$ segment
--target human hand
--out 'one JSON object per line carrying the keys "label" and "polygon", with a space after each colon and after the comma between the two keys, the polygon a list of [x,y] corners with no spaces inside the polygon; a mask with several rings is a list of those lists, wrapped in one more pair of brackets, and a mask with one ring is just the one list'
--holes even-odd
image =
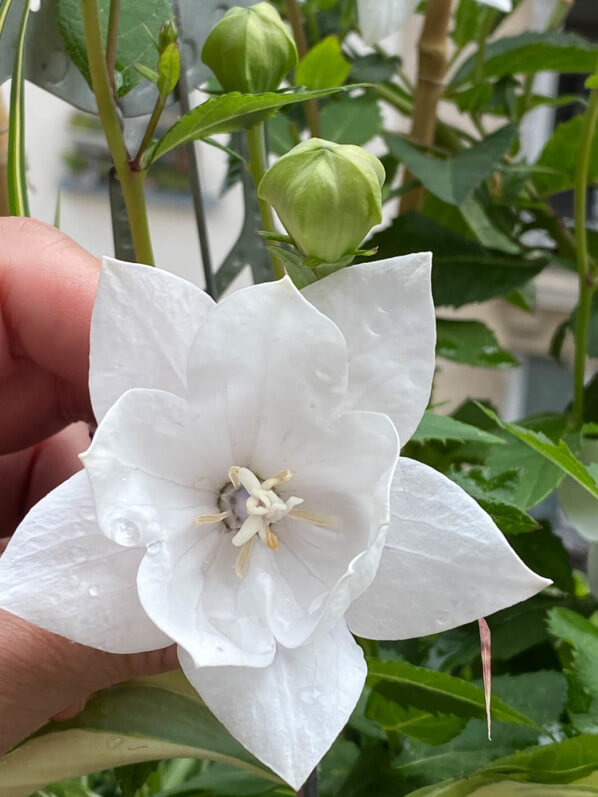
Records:
{"label": "human hand", "polygon": [[[89,445],[88,424],[94,422],[88,390],[89,329],[100,266],[98,260],[57,229],[31,219],[0,218],[0,554],[13,531],[31,506],[82,466],[77,455]],[[134,655],[115,655],[78,645],[42,630],[0,610],[0,754],[52,717],[63,719],[77,713],[91,692],[132,677],[160,672],[177,667],[175,648]]]}

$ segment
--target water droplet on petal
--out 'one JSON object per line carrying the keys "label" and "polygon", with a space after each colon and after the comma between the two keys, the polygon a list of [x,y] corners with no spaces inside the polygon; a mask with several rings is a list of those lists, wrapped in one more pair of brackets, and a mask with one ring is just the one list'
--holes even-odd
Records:
{"label": "water droplet on petal", "polygon": [[147,551],[149,554],[154,555],[158,554],[162,548],[162,543],[158,541],[148,544]]}
{"label": "water droplet on petal", "polygon": [[100,590],[98,586],[96,585],[91,585],[88,590],[89,595],[92,597],[96,597],[100,594]]}
{"label": "water droplet on petal", "polygon": [[111,530],[113,538],[118,544],[127,547],[133,547],[139,543],[141,535],[139,530],[135,523],[124,518],[118,518],[112,523]]}

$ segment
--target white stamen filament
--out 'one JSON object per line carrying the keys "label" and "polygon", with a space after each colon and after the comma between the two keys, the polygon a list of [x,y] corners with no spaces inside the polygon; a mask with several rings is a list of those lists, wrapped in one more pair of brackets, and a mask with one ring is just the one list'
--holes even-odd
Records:
{"label": "white stamen filament", "polygon": [[[235,567],[237,576],[242,577],[248,565],[253,544],[256,536],[273,551],[278,550],[279,544],[278,536],[272,531],[271,526],[286,516],[321,526],[330,526],[334,524],[334,519],[308,510],[300,510],[296,508],[303,503],[303,499],[293,496],[284,501],[273,489],[292,478],[292,471],[286,470],[261,482],[251,470],[245,467],[234,466],[229,469],[229,479],[234,488],[245,490],[248,495],[245,505],[247,516],[232,540],[233,545],[241,548]],[[197,517],[195,523],[199,525],[219,522],[231,517],[229,510],[216,514],[209,514]]]}

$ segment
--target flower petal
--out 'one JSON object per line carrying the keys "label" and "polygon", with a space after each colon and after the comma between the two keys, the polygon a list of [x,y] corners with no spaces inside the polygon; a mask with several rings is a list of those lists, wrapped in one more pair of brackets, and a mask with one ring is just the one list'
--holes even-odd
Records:
{"label": "flower petal", "polygon": [[354,634],[375,639],[402,639],[440,632],[486,616],[530,597],[552,583],[532,572],[518,557],[490,518],[471,497],[449,479],[424,464],[400,457],[391,494],[391,526],[378,572],[371,586],[349,609],[346,620]]}
{"label": "flower petal", "polygon": [[417,8],[420,0],[357,0],[357,8],[359,25],[364,41],[369,44],[374,44],[394,33],[400,29],[406,20]]}
{"label": "flower petal", "polygon": [[[246,667],[264,667],[271,663],[275,653],[275,643],[271,632],[261,622],[261,608],[249,583],[235,574],[234,565],[240,550],[231,544],[232,533],[224,533],[221,527],[215,526],[178,535],[150,546],[139,570],[138,588],[141,601],[149,616],[182,647],[198,666],[236,665]],[[227,605],[218,606],[218,596],[231,599],[237,608],[237,613],[228,612]],[[206,609],[206,592],[211,599],[207,609],[215,607],[210,617]]]}
{"label": "flower petal", "polygon": [[[367,412],[351,412],[345,414],[329,427],[306,435],[303,445],[284,460],[295,475],[278,490],[284,501],[293,493],[304,499],[295,517],[289,516],[274,525],[273,529],[280,539],[278,551],[255,550],[245,578],[256,581],[256,590],[264,591],[262,602],[267,613],[267,622],[279,642],[288,647],[300,646],[317,629],[330,630],[344,614],[352,600],[364,591],[374,577],[381,556],[389,521],[389,492],[398,455],[399,442],[393,424],[386,415]],[[310,513],[303,520],[302,511]]]}
{"label": "flower petal", "polygon": [[272,665],[262,669],[232,667],[196,669],[184,652],[179,654],[181,665],[187,677],[211,710],[230,732],[251,752],[289,783],[297,791],[327,751],[347,721],[362,691],[367,670],[361,649],[354,641],[343,623],[339,623],[332,631],[319,637],[310,644],[293,650],[279,647]]}
{"label": "flower petal", "polygon": [[226,479],[230,459],[220,442],[221,430],[207,413],[200,417],[196,409],[183,399],[165,391],[134,389],[124,394],[109,410],[98,428],[88,451],[82,456],[96,500],[98,523],[105,535],[120,544],[130,546],[147,545],[175,533],[190,530],[197,516],[218,513],[217,496]]}
{"label": "flower petal", "polygon": [[99,529],[95,519],[93,497],[85,471],[80,471],[50,493],[32,508],[16,531],[0,560],[0,607],[34,624],[79,643],[113,653],[134,653],[161,648],[172,642],[147,617],[138,599],[135,581],[143,551],[123,548],[106,538]]}
{"label": "flower petal", "polygon": [[117,398],[129,389],[139,387],[164,389],[180,395],[186,395],[186,364],[189,347],[197,331],[214,304],[213,300],[198,287],[163,270],[104,257],[92,318],[90,340],[90,390],[93,409],[98,423]]}
{"label": "flower petal", "polygon": [[478,0],[479,3],[495,8],[505,13],[509,13],[512,9],[512,0]]}
{"label": "flower petal", "polygon": [[207,403],[218,403],[228,426],[229,447],[235,458],[230,464],[247,467],[256,472],[254,455],[258,450],[267,476],[274,475],[281,467],[276,467],[283,439],[288,450],[301,444],[304,423],[328,422],[335,416],[346,393],[347,377],[347,355],[345,341],[337,326],[308,302],[288,278],[239,290],[221,302],[205,321],[192,346],[189,358],[188,381],[191,401],[202,407]]}
{"label": "flower petal", "polygon": [[[419,253],[345,268],[305,288],[303,292],[306,298],[337,324],[346,339],[349,353],[349,405],[351,409],[378,411],[388,414],[396,425],[402,445],[407,442],[419,424],[429,398],[434,370],[436,328],[431,289],[431,253]],[[386,4],[375,0],[375,5],[381,7]]]}

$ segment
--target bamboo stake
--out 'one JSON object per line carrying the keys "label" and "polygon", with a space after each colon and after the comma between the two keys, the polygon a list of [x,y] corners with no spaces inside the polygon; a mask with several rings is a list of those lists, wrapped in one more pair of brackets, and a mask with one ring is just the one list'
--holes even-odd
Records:
{"label": "bamboo stake", "polygon": [[[418,47],[419,61],[413,118],[410,137],[413,142],[430,146],[434,143],[437,120],[437,107],[444,88],[443,82],[448,64],[448,36],[451,13],[452,0],[429,0],[426,12],[424,25]],[[400,204],[400,213],[421,209],[425,190],[420,186],[404,195]],[[409,171],[405,170],[403,178],[403,186],[415,178]]]}

